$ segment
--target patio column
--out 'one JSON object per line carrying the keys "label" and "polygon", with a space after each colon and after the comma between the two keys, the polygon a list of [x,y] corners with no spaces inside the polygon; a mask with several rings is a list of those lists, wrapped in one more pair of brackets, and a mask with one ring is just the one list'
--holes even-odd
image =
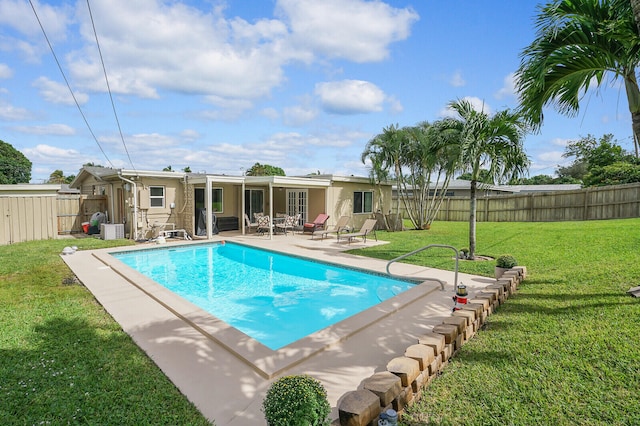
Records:
{"label": "patio column", "polygon": [[209,176],[206,177],[205,194],[205,205],[206,227],[206,235],[207,239],[211,239],[213,234],[212,233],[212,216],[210,211],[212,207],[211,202],[212,185],[211,180]]}
{"label": "patio column", "polygon": [[246,224],[244,219],[244,215],[246,211],[245,198],[245,183],[244,178],[241,185],[241,220],[240,220],[242,224],[242,235],[246,235]]}
{"label": "patio column", "polygon": [[271,225],[269,229],[269,238],[272,239],[273,237],[273,225],[274,221],[273,202],[273,184],[270,180],[269,185],[269,209]]}

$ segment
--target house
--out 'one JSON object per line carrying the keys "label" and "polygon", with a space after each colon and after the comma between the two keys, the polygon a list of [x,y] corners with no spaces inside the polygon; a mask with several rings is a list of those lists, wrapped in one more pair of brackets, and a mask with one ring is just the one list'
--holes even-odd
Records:
{"label": "house", "polygon": [[101,195],[107,198],[105,214],[109,223],[124,224],[125,234],[132,239],[140,240],[154,237],[159,230],[182,229],[189,234],[210,238],[215,230],[214,221],[218,231],[240,230],[245,233],[244,213],[251,217],[260,212],[274,217],[278,214],[301,214],[301,223],[312,220],[320,213],[330,214],[329,226],[342,215],[352,216],[351,226],[359,228],[365,220],[377,211],[389,211],[391,204],[391,184],[384,184],[379,187],[372,184],[368,178],[327,175],[314,175],[294,177],[278,176],[232,176],[203,173],[189,173],[173,171],[147,171],[84,166],[70,185],[84,195]]}

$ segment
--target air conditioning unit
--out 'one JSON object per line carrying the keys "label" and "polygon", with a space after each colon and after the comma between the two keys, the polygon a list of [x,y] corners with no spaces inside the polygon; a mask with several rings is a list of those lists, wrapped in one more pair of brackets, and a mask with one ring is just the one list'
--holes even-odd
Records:
{"label": "air conditioning unit", "polygon": [[100,238],[105,240],[124,239],[124,224],[101,224],[100,233]]}

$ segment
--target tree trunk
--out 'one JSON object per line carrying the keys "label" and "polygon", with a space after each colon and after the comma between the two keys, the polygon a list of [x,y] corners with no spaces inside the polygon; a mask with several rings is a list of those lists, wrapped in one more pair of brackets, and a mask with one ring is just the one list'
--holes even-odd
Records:
{"label": "tree trunk", "polygon": [[475,259],[476,233],[476,211],[477,207],[476,198],[476,193],[477,181],[471,179],[470,186],[470,205],[469,228],[469,253],[468,257],[471,261]]}
{"label": "tree trunk", "polygon": [[636,23],[638,34],[640,37],[640,0],[630,0],[630,2],[633,12]]}
{"label": "tree trunk", "polygon": [[632,125],[634,144],[636,158],[640,157],[639,156],[640,130],[640,91],[634,69],[627,73],[626,74],[624,80],[625,84],[625,88],[627,96],[629,109],[632,117]]}

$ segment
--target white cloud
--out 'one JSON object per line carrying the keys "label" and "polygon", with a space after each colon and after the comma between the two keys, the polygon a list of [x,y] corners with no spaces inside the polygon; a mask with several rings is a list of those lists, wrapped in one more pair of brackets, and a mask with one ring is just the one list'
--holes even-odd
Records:
{"label": "white cloud", "polygon": [[560,162],[565,160],[563,156],[563,152],[561,151],[548,151],[538,155],[538,158],[542,161],[546,163],[551,163],[549,162],[556,164]]}
{"label": "white cloud", "polygon": [[390,111],[395,114],[398,114],[404,111],[404,108],[402,104],[398,99],[393,96],[387,96],[386,100],[389,105]]}
{"label": "white cloud", "polygon": [[316,83],[315,92],[320,98],[323,109],[328,112],[338,114],[352,114],[376,112],[381,111],[385,96],[384,92],[375,85],[367,81],[355,80],[341,80],[343,81],[332,82]]}
{"label": "white cloud", "polygon": [[8,103],[0,101],[0,118],[7,120],[14,121],[25,120],[31,118],[32,114],[27,110],[23,108],[19,108],[12,105]]}
{"label": "white cloud", "polygon": [[265,108],[260,111],[260,115],[272,120],[278,119],[280,115],[276,109],[271,107],[267,108]]}
{"label": "white cloud", "polygon": [[68,136],[75,135],[75,129],[67,125],[61,124],[49,124],[51,125],[28,126],[22,126],[14,127],[13,129],[19,132],[27,134],[43,135],[64,136]]}
{"label": "white cloud", "polygon": [[194,140],[198,139],[202,136],[201,135],[198,131],[191,129],[184,129],[180,134],[181,137],[188,140]]}
{"label": "white cloud", "polygon": [[[4,0],[0,2],[0,25],[12,28],[25,35],[41,37],[42,33],[37,21],[33,10],[29,2],[18,0]],[[42,22],[48,37],[52,40],[63,40],[65,37],[65,31],[70,22],[72,12],[69,6],[64,5],[57,7],[35,1],[34,6],[35,10],[40,21]]]}
{"label": "white cloud", "polygon": [[515,90],[515,73],[511,73],[505,77],[503,81],[503,87],[496,92],[494,96],[498,99],[502,99],[508,97],[513,97],[516,95]]}
{"label": "white cloud", "polygon": [[454,87],[461,87],[466,85],[466,82],[463,77],[461,71],[456,71],[451,77],[449,81],[450,85]]}
{"label": "white cloud", "polygon": [[12,69],[7,65],[2,63],[0,63],[0,78],[4,79],[7,78],[11,78],[14,74]]}
{"label": "white cloud", "polygon": [[34,160],[43,160],[46,162],[56,162],[65,161],[69,163],[77,162],[78,158],[82,158],[80,151],[73,149],[65,149],[44,144],[39,144],[34,148],[25,148],[23,151],[26,156],[33,161]]}
{"label": "white cloud", "polygon": [[552,145],[556,146],[565,147],[570,143],[574,141],[574,139],[556,138],[554,138],[550,141]]}
{"label": "white cloud", "polygon": [[89,96],[85,93],[74,90],[73,96],[66,85],[51,80],[45,77],[39,77],[33,84],[39,91],[41,96],[48,102],[56,104],[75,105],[74,97],[81,106],[89,100]]}
{"label": "white cloud", "polygon": [[[280,84],[283,78],[282,66],[289,60],[288,53],[282,50],[282,39],[287,36],[287,30],[283,23],[273,20],[261,20],[255,23],[249,23],[238,18],[227,20],[219,9],[201,11],[188,5],[174,2],[113,0],[109,2],[96,2],[92,9],[111,88],[115,93],[130,94],[146,98],[159,98],[163,90],[210,95],[240,99],[254,99],[268,94],[272,88]],[[81,16],[81,29],[86,45],[84,49],[75,51],[71,56],[70,68],[74,77],[83,82],[85,88],[98,91],[106,91],[103,72],[97,52],[92,27],[86,13],[79,9]]]}
{"label": "white cloud", "polygon": [[283,115],[283,120],[286,125],[291,126],[300,126],[309,122],[315,119],[318,115],[318,111],[312,108],[305,106],[295,106],[284,108]]}
{"label": "white cloud", "polygon": [[[43,34],[29,2],[18,0],[2,0],[0,4],[0,27],[10,28],[23,35],[27,36],[28,40],[12,36],[10,31],[3,32],[3,36],[0,40],[0,51],[18,51],[30,62],[37,62],[42,54],[49,54],[49,48],[43,40]],[[34,7],[50,41],[55,44],[66,39],[66,30],[72,21],[73,11],[70,5],[53,6],[39,2],[34,2]]]}
{"label": "white cloud", "polygon": [[[411,27],[419,18],[416,12],[410,8],[398,9],[380,1],[346,0],[278,0],[276,11],[291,25],[292,37],[291,41],[295,48],[308,51],[307,60],[319,54],[331,58],[342,58],[361,63],[382,60],[389,56],[388,47],[390,43],[406,39],[409,35]],[[302,59],[306,56],[299,52],[297,56]]]}

